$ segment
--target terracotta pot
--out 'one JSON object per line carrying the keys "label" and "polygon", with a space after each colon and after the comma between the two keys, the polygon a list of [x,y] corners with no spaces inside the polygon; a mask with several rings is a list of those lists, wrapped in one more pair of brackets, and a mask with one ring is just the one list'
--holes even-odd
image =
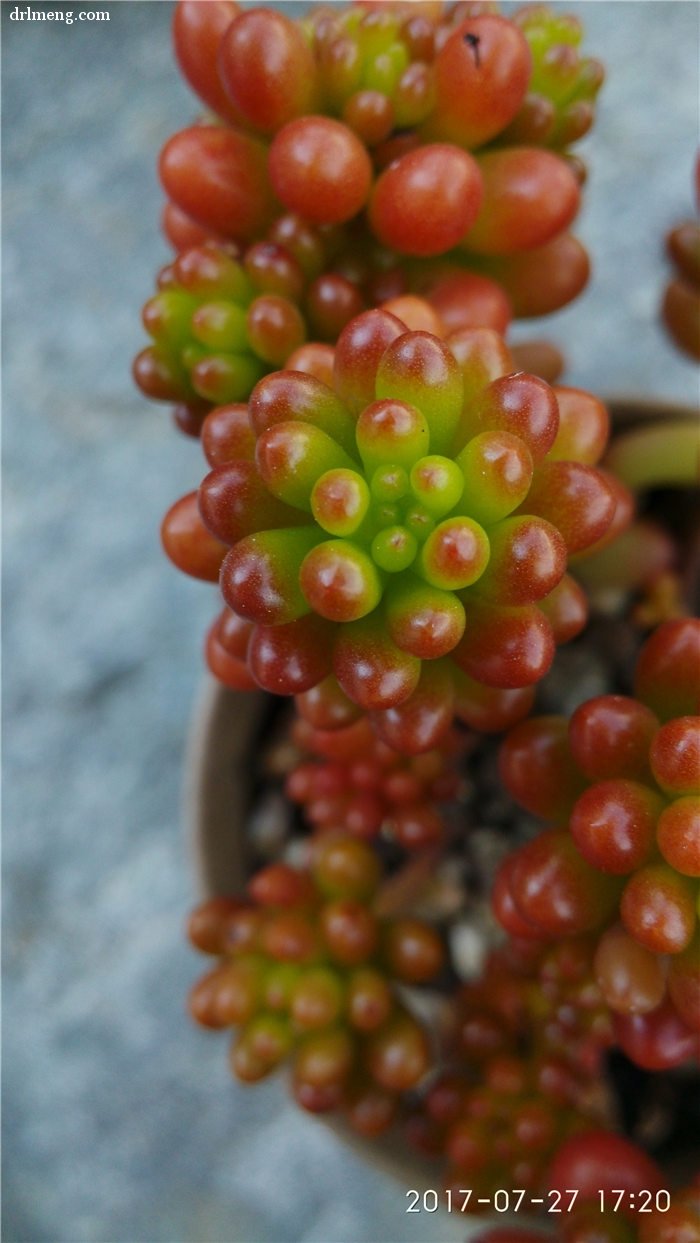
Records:
{"label": "terracotta pot", "polygon": [[186,757],[185,808],[188,837],[199,890],[203,897],[241,891],[251,870],[245,828],[253,800],[250,759],[269,713],[270,699],[264,692],[231,692],[212,677],[207,676],[193,717]]}
{"label": "terracotta pot", "polygon": [[[262,693],[229,691],[213,679],[207,677],[194,715],[187,757],[186,813],[191,851],[201,896],[241,892],[251,869],[250,848],[246,838],[246,824],[254,799],[251,758],[255,755],[269,731],[275,699]],[[321,1119],[366,1159],[400,1181],[403,1188],[440,1186],[431,1175],[431,1163],[411,1157],[390,1135],[378,1141],[362,1141],[342,1121]],[[697,417],[694,411],[682,406],[643,399],[622,399],[609,402],[614,428],[628,429],[654,417]],[[489,1224],[480,1218],[482,1229]],[[475,1218],[465,1220],[465,1228]]]}

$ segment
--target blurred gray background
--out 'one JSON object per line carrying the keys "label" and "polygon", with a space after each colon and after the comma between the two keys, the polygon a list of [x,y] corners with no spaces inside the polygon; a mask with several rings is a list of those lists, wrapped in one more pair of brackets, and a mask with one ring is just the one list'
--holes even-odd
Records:
{"label": "blurred gray background", "polygon": [[[248,1090],[232,1085],[226,1065],[226,1040],[197,1031],[184,1015],[184,998],[201,965],[184,943],[182,921],[196,897],[181,808],[184,742],[201,675],[201,636],[215,606],[212,590],[177,574],[160,554],[157,531],[166,506],[198,482],[203,470],[197,446],[174,433],[166,409],[142,400],[130,382],[130,359],[144,342],[138,313],[168,252],[156,226],[161,200],[154,167],[159,146],[198,111],[170,58],[170,2],[99,0],[110,22],[43,23],[11,20],[14,4],[2,3],[4,154],[4,648],[5,688],[4,879],[4,1243],[397,1243],[465,1238],[457,1220],[405,1216],[405,1191],[349,1153],[316,1122],[291,1108],[279,1083]],[[667,270],[660,241],[669,226],[692,212],[691,168],[698,142],[698,6],[694,3],[603,0],[561,7],[584,16],[588,48],[605,59],[609,73],[594,137],[584,145],[592,169],[579,231],[595,257],[594,279],[586,295],[548,326],[548,336],[566,345],[570,380],[604,393],[642,393],[691,401],[697,398],[697,371],[668,345],[654,318]]]}

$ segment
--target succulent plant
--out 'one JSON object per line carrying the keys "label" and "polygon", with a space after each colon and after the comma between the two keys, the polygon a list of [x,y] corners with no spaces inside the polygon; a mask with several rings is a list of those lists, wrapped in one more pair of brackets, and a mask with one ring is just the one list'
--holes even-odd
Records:
{"label": "succulent plant", "polygon": [[[532,3],[504,16],[490,0],[315,5],[298,21],[275,9],[241,9],[231,0],[179,0],[173,22],[179,68],[208,112],[167,140],[159,160],[165,234],[175,250],[142,314],[151,341],[133,367],[145,395],[176,404],[175,423],[199,443],[207,465],[162,521],[164,551],[186,573],[219,586],[222,599],[205,643],[207,667],[226,688],[288,697],[282,758],[262,757],[295,812],[279,838],[279,856],[253,875],[246,895],[213,896],[191,915],[190,941],[217,962],[193,988],[189,1007],[203,1027],[237,1029],[230,1058],[234,1075],[250,1083],[287,1064],[296,1101],[311,1112],[337,1111],[366,1138],[388,1131],[439,1162],[440,1196],[468,1196],[459,1211],[532,1209],[568,1195],[561,1243],[687,1243],[699,1236],[696,1182],[670,1200],[656,1161],[620,1132],[615,1057],[647,1072],[688,1071],[699,1050],[700,628],[683,595],[684,537],[646,512],[649,492],[692,485],[698,430],[684,418],[633,429],[609,444],[610,415],[597,396],[560,382],[561,355],[546,343],[510,344],[511,321],[556,311],[586,285],[589,259],[572,230],[587,172],[572,146],[591,129],[604,68],[583,50],[581,23],[559,9]],[[697,297],[696,228],[684,224],[668,240],[678,274],[664,311],[674,337],[688,349]],[[596,650],[604,690],[591,696],[563,690],[556,649],[570,642],[574,656]],[[540,1239],[495,1229],[482,1243]]]}

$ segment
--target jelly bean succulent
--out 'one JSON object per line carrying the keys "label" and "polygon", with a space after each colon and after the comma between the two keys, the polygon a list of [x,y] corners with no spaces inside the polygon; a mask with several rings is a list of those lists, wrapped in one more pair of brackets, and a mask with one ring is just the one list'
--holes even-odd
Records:
{"label": "jelly bean succulent", "polygon": [[[505,191],[506,215],[518,196],[528,218],[525,228],[551,229],[553,214],[575,212],[575,177],[547,147],[568,147],[589,128],[603,72],[598,61],[578,55],[582,31],[575,21],[542,7],[523,9],[512,22],[483,4],[417,11],[414,6],[350,4],[342,8],[319,6],[302,22],[266,9],[243,12],[226,2],[203,7],[194,0],[177,8],[174,44],[183,73],[200,97],[227,125],[205,125],[181,131],[166,144],[159,166],[165,189],[178,210],[204,228],[245,242],[274,210],[275,199],[312,222],[343,223],[368,207],[371,227],[384,240],[411,254],[437,254],[460,242],[477,218],[482,196]],[[421,219],[422,183],[428,173],[442,174],[440,191],[431,195],[432,220]],[[467,246],[479,252],[487,235],[502,237],[502,222],[482,224]],[[521,155],[544,213],[539,224],[525,188]],[[392,203],[398,185],[418,198],[397,213]],[[410,234],[408,220],[421,223],[420,235]]]}
{"label": "jelly bean succulent", "polygon": [[381,918],[372,909],[381,873],[370,846],[349,837],[331,835],[316,844],[310,866],[303,870],[276,863],[256,874],[249,883],[249,902],[213,898],[202,906],[190,918],[190,937],[195,947],[218,958],[217,966],[196,984],[189,1000],[193,1016],[206,1027],[239,1027],[230,1055],[234,1074],[247,1083],[266,1077],[282,1060],[293,1057],[294,1098],[313,1113],[344,1107],[359,1130],[372,1134],[390,1124],[396,1111],[398,1097],[424,1077],[432,1062],[429,1036],[402,1002],[396,986],[418,986],[435,978],[443,968],[444,954],[440,937],[428,923],[412,917]]}
{"label": "jelly bean succulent", "polygon": [[[583,50],[581,23],[557,7],[531,3],[503,15],[490,0],[313,4],[299,20],[279,8],[241,8],[231,0],[178,0],[172,29],[178,66],[207,111],[168,140],[160,154],[164,234],[175,250],[141,316],[151,341],[134,362],[134,378],[146,396],[174,404],[175,424],[199,444],[205,463],[162,521],[163,547],[177,568],[218,588],[218,610],[204,642],[207,667],[245,716],[249,692],[271,705],[249,761],[252,812],[243,850],[252,867],[246,893],[211,893],[189,919],[190,942],[216,961],[190,992],[190,1012],[203,1027],[235,1030],[230,1069],[246,1085],[286,1066],[299,1105],[433,1161],[432,1185],[492,1208],[497,1189],[517,1186],[536,1205],[573,1187],[580,1200],[562,1220],[561,1243],[693,1243],[698,1189],[691,1182],[667,1212],[660,1169],[645,1149],[677,1146],[700,1047],[700,623],[691,613],[697,427],[682,416],[620,432],[597,396],[562,382],[563,356],[547,342],[510,342],[512,320],[547,314],[569,303],[587,283],[588,255],[572,233],[587,173],[573,146],[592,126],[603,67]],[[648,1221],[611,1211],[605,1196],[615,1185],[660,1196]],[[696,288],[692,228],[683,225],[668,242],[681,282]],[[670,293],[665,316],[683,345],[689,330]],[[492,1243],[515,1243],[509,1230],[484,1235]],[[593,684],[574,685],[590,663]]]}
{"label": "jelly bean succulent", "polygon": [[446,814],[441,807],[457,800],[462,780],[457,766],[466,746],[466,739],[455,732],[441,740],[440,748],[410,757],[379,739],[364,715],[352,724],[329,731],[315,728],[303,718],[296,723],[291,737],[297,745],[314,756],[295,763],[288,774],[285,788],[287,796],[302,808],[305,819],[318,832],[342,829],[367,841],[380,835],[409,851],[422,850],[441,841],[447,831]]}
{"label": "jelly bean succulent", "polygon": [[301,274],[286,253],[277,253],[271,244],[260,243],[258,248],[251,247],[243,263],[221,245],[206,243],[182,253],[158,275],[158,293],[144,305],[143,323],[155,342],[138,356],[134,366],[135,378],[146,394],[169,400],[200,400],[218,405],[246,398],[257,381],[272,367],[282,365],[306,337],[306,323],[293,298],[301,288]]}
{"label": "jelly bean succulent", "polygon": [[[144,323],[154,342],[137,359],[135,377],[148,396],[168,400],[243,400],[268,364],[281,365],[308,334],[332,342],[352,315],[409,289],[422,292],[450,273],[473,277],[472,298],[483,313],[486,296],[502,329],[512,313],[538,315],[571,301],[588,279],[586,252],[567,231],[578,212],[582,169],[567,149],[592,123],[594,97],[603,79],[599,62],[578,53],[581,31],[575,20],[530,6],[510,21],[485,4],[417,9],[410,5],[317,7],[301,22],[269,9],[242,11],[229,0],[184,0],[175,10],[174,43],[181,71],[213,115],[173,135],[160,153],[159,172],[168,199],[163,220],[166,234],[178,252],[205,245],[210,254],[178,261],[161,272],[159,293],[144,308]],[[228,261],[211,253],[213,242],[234,246]]]}
{"label": "jelly bean succulent", "polygon": [[513,932],[544,937],[599,930],[595,972],[608,1006],[620,1019],[619,1032],[651,1030],[661,1006],[676,1013],[679,1027],[700,1035],[700,932],[697,927],[700,885],[700,621],[689,619],[662,624],[641,650],[636,672],[637,698],[607,694],[583,702],[570,717],[532,717],[509,733],[501,748],[501,773],[507,789],[529,812],[555,823],[507,858],[495,891],[496,909],[503,923]]}
{"label": "jelly bean succulent", "polygon": [[[483,724],[485,700],[499,728],[530,707],[530,689],[550,668],[556,643],[571,638],[586,622],[585,597],[567,571],[568,557],[600,543],[615,515],[620,495],[594,465],[607,439],[607,413],[602,405],[582,390],[553,389],[537,377],[513,371],[506,346],[493,330],[460,330],[443,341],[428,332],[410,331],[388,311],[374,310],[355,318],[341,333],[334,354],[333,388],[312,375],[288,370],[273,373],[255,386],[248,404],[249,435],[232,444],[230,461],[218,461],[199,487],[197,504],[203,525],[224,551],[218,581],[231,613],[252,624],[245,654],[252,677],[265,689],[288,694],[306,692],[331,675],[350,700],[369,713],[389,740],[405,716],[422,710],[425,728],[412,744],[418,750],[435,744],[456,714],[469,723]],[[172,512],[163,525],[166,550],[172,551]],[[210,425],[221,416],[229,427],[232,413],[213,411]]]}

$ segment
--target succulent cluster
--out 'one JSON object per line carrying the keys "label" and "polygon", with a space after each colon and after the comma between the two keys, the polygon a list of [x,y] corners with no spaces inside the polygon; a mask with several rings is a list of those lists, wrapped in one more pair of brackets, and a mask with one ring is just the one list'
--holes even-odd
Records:
{"label": "succulent cluster", "polygon": [[700,932],[697,924],[700,866],[700,621],[690,619],[662,624],[642,649],[636,672],[636,698],[608,694],[584,702],[571,717],[534,717],[514,728],[501,748],[501,773],[505,786],[523,807],[554,824],[506,858],[495,886],[494,905],[503,925],[516,935],[549,938],[595,930],[599,937],[595,963],[597,979],[606,1002],[615,1015],[619,1042],[633,1051],[645,1039],[650,1051],[636,1058],[654,1064],[673,1063],[697,1052],[700,1029]]}
{"label": "succulent cluster", "polygon": [[330,731],[316,728],[303,718],[295,724],[292,736],[297,745],[313,756],[295,764],[287,777],[285,791],[291,801],[300,805],[306,822],[318,832],[344,830],[369,841],[380,836],[408,851],[422,850],[441,842],[447,830],[441,806],[456,800],[462,781],[458,764],[465,749],[464,737],[454,733],[442,740],[440,748],[409,756],[378,738],[365,715],[354,723]]}
{"label": "succulent cluster", "polygon": [[391,1125],[400,1096],[424,1078],[432,1063],[430,1037],[402,1001],[398,987],[422,985],[437,977],[445,964],[441,937],[427,922],[411,917],[382,918],[372,909],[381,877],[377,858],[369,846],[348,836],[331,835],[316,843],[310,868],[302,870],[275,863],[255,875],[249,884],[249,902],[215,897],[196,910],[190,920],[190,938],[197,949],[218,957],[217,966],[196,983],[190,998],[191,1014],[206,1028],[240,1028],[230,1053],[233,1073],[244,1082],[255,1082],[291,1058],[294,1098],[312,1113],[342,1108],[358,1131],[373,1135]]}
{"label": "succulent cluster", "polygon": [[[322,6],[310,15],[307,26],[317,61],[323,109],[339,114],[371,148],[387,140],[393,130],[419,130],[420,135],[474,149],[498,135],[506,142],[530,142],[553,147],[567,146],[585,134],[592,124],[594,100],[603,78],[601,63],[578,54],[583,31],[572,15],[559,15],[544,5],[524,6],[513,15],[514,28],[506,29],[494,3],[461,3],[442,10],[399,3],[367,10],[355,5],[339,13]],[[473,71],[483,59],[502,76],[477,114]],[[469,108],[459,93],[470,91]],[[461,33],[466,51],[452,37]],[[510,95],[500,88],[507,79]]]}
{"label": "succulent cluster", "polygon": [[455,1000],[455,1038],[447,1070],[430,1085],[408,1123],[408,1137],[425,1152],[447,1158],[447,1186],[472,1188],[477,1202],[471,1211],[478,1212],[478,1197],[489,1203],[497,1189],[512,1185],[531,1193],[546,1190],[547,1169],[560,1146],[571,1134],[610,1121],[610,1104],[600,1086],[604,1051],[613,1043],[609,1013],[593,975],[593,943],[591,938],[568,938],[553,950],[515,940],[492,952],[478,981],[462,987]]}
{"label": "succulent cluster", "polygon": [[144,307],[144,324],[153,341],[136,359],[134,377],[148,396],[194,407],[179,423],[196,432],[204,403],[245,400],[263,372],[284,365],[306,339],[334,342],[343,326],[360,311],[411,293],[436,293],[437,303],[455,311],[449,279],[461,280],[458,322],[504,329],[512,315],[539,315],[563,305],[579,293],[589,274],[585,251],[568,230],[579,208],[583,168],[567,150],[590,126],[602,73],[599,62],[579,54],[581,30],[575,19],[529,5],[507,20],[490,4],[431,6],[350,4],[341,9],[319,6],[301,22],[269,9],[242,11],[230,0],[182,0],[174,15],[175,49],[182,72],[213,116],[172,135],[161,153],[159,173],[167,196],[163,230],[182,257],[161,272],[158,293]]}
{"label": "succulent cluster", "polygon": [[263,243],[250,248],[243,263],[224,246],[209,242],[185,251],[159,273],[157,294],[144,305],[143,323],[155,343],[138,356],[133,371],[142,390],[149,396],[188,403],[200,400],[217,406],[246,399],[255,383],[271,368],[282,365],[306,337],[306,323],[295,301],[302,283],[288,256]]}
{"label": "succulent cluster", "polygon": [[[629,433],[609,448],[609,411],[592,393],[560,383],[561,356],[549,346],[508,344],[510,322],[565,306],[586,284],[588,257],[572,233],[586,170],[571,148],[591,127],[603,68],[581,50],[581,24],[558,8],[531,3],[504,17],[490,0],[367,0],[315,6],[299,21],[273,9],[242,9],[232,0],[179,0],[173,17],[176,59],[208,113],[167,141],[160,158],[164,231],[175,251],[142,315],[151,342],[134,363],[135,379],[146,396],[174,403],[176,425],[200,442],[207,473],[164,517],[165,552],[182,571],[220,587],[219,610],[205,641],[211,673],[232,691],[264,690],[292,700],[276,779],[300,810],[281,835],[280,858],[253,876],[246,897],[213,897],[192,914],[190,941],[217,962],[191,991],[190,1011],[205,1028],[236,1028],[230,1066],[246,1084],[289,1066],[294,1097],[311,1112],[339,1111],[365,1137],[387,1131],[440,1162],[437,1186],[472,1188],[474,1203],[509,1185],[534,1195],[578,1187],[581,1201],[561,1222],[561,1243],[693,1243],[699,1203],[695,1183],[649,1219],[609,1211],[591,1188],[664,1188],[656,1162],[618,1133],[611,1057],[646,1070],[685,1072],[699,1052],[700,622],[686,615],[681,541],[636,505],[646,490],[692,482],[695,430],[681,420]],[[564,643],[585,654],[591,606],[611,628],[610,652],[601,655],[606,693],[573,699],[554,658]],[[684,291],[697,301],[696,231],[684,225],[669,242]],[[675,323],[679,292],[668,295],[667,318]],[[482,736],[509,731],[497,752]],[[623,633],[626,658],[617,660],[615,626]],[[518,1234],[501,1231],[489,1243],[512,1243]]]}
{"label": "succulent cluster", "polygon": [[[550,668],[556,645],[574,637],[586,622],[586,598],[567,568],[569,559],[599,546],[631,513],[627,491],[595,466],[607,442],[609,416],[599,401],[581,390],[550,386],[538,377],[516,371],[502,338],[493,329],[460,329],[443,340],[426,331],[409,331],[395,315],[379,309],[362,313],[345,327],[335,346],[332,387],[313,374],[288,370],[273,373],[256,384],[246,408],[218,407],[205,420],[201,441],[213,467],[194,496],[178,501],[162,524],[165,549],[179,567],[201,577],[217,578],[230,613],[251,626],[218,625],[219,647],[224,630],[235,631],[234,659],[245,661],[254,680],[265,689],[284,694],[303,694],[333,676],[346,697],[367,712],[388,742],[402,730],[406,749],[423,750],[439,743],[455,716],[478,728],[504,729],[532,706],[532,688]],[[191,520],[189,546],[182,546],[186,506]]]}
{"label": "succulent cluster", "polygon": [[279,205],[317,225],[343,224],[363,214],[371,233],[382,243],[406,255],[433,256],[460,246],[471,254],[496,255],[544,245],[568,227],[578,206],[577,173],[553,149],[568,148],[591,127],[595,95],[603,79],[600,63],[578,53],[582,30],[573,19],[529,6],[507,20],[491,5],[416,6],[349,4],[341,9],[318,6],[309,18],[298,22],[271,10],[242,11],[226,0],[203,7],[193,0],[179,4],[174,27],[176,53],[185,78],[218,119],[179,132],[167,143],[160,160],[161,180],[176,210],[209,234],[247,244],[274,219]]}

